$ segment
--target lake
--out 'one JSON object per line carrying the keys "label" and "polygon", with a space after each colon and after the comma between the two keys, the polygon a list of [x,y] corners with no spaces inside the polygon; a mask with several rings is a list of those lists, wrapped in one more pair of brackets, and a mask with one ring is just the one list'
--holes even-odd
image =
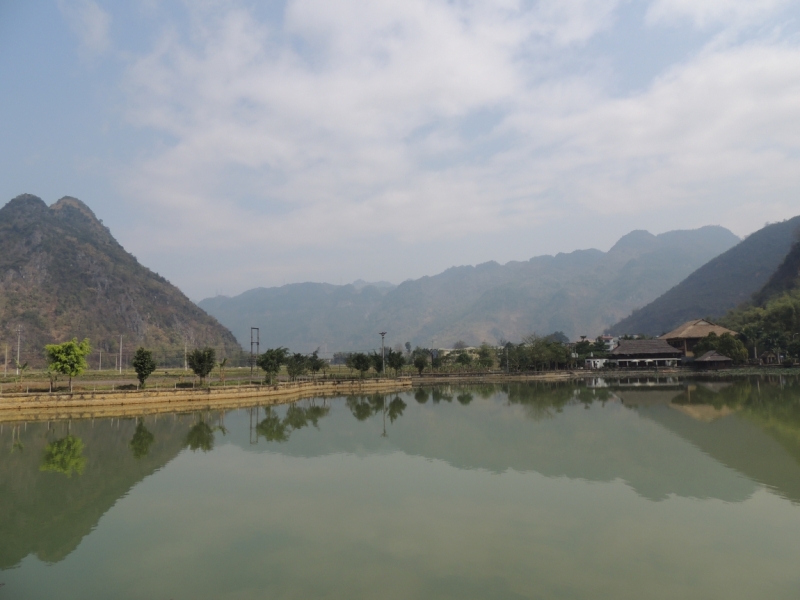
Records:
{"label": "lake", "polygon": [[738,379],[590,381],[585,383],[482,385],[422,388],[399,394],[307,400],[280,407],[115,419],[3,424],[0,437],[0,599],[55,598],[240,599],[263,598],[400,598],[775,599],[800,598],[800,382],[792,377]]}

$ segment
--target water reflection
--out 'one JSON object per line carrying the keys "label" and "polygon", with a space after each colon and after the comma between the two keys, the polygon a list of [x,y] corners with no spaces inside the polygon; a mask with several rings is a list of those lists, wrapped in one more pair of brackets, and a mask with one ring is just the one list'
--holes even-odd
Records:
{"label": "water reflection", "polygon": [[330,407],[326,405],[319,405],[313,400],[308,402],[306,407],[296,402],[289,405],[285,412],[285,416],[281,418],[275,408],[269,406],[265,411],[265,417],[255,428],[257,437],[262,436],[269,442],[286,442],[293,431],[298,431],[310,425],[317,429],[319,428],[319,420],[327,416],[330,411]]}
{"label": "water reflection", "polygon": [[154,436],[146,427],[143,420],[139,420],[137,424],[136,429],[129,445],[129,446],[135,459],[140,459],[148,455],[151,446],[155,440]]}
{"label": "water reflection", "polygon": [[83,443],[81,439],[71,435],[50,443],[46,446],[40,470],[62,473],[70,477],[74,473],[81,475],[85,469],[86,459],[83,455]]}
{"label": "water reflection", "polygon": [[[712,498],[741,504],[765,486],[781,497],[800,504],[800,383],[792,378],[723,380],[710,379],[687,382],[617,381],[562,385],[528,384],[453,386],[417,389],[403,394],[355,396],[330,401],[312,400],[259,410],[253,445],[247,411],[160,416],[148,418],[6,425],[0,434],[0,525],[0,570],[15,566],[29,553],[51,563],[67,557],[117,501],[138,486],[143,479],[168,466],[186,448],[184,455],[199,461],[225,443],[251,453],[268,453],[288,457],[320,458],[335,455],[380,456],[389,453],[438,461],[460,471],[535,473],[560,480],[623,483],[645,500],[660,502],[671,497]],[[377,435],[389,423],[391,437]]]}

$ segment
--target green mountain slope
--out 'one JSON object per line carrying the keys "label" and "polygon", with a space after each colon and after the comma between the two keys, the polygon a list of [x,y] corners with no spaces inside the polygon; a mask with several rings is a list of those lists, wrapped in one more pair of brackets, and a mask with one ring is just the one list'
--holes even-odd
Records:
{"label": "green mountain slope", "polygon": [[383,287],[303,283],[274,288],[253,289],[233,298],[219,297],[203,300],[198,304],[232,330],[242,343],[249,343],[249,327],[261,327],[262,346],[285,345],[296,351],[309,352],[320,346],[323,352],[377,348],[380,343],[379,331],[388,331],[387,341],[391,346],[408,341],[414,345],[446,347],[460,339],[472,345],[482,341],[517,340],[533,332],[545,334],[561,329],[571,337],[582,335],[595,336],[636,307],[646,304],[704,263],[740,241],[729,231],[720,227],[707,227],[692,231],[675,231],[656,236],[642,230],[625,235],[610,251],[584,250],[501,265],[495,262],[451,268],[437,275],[405,282],[393,288]]}
{"label": "green mountain slope", "polygon": [[[771,299],[790,291],[800,288],[800,238],[793,245],[781,264],[773,274],[763,288],[754,296],[753,300],[755,304],[763,306]],[[800,229],[795,233],[800,235]]]}
{"label": "green mountain slope", "polygon": [[190,345],[213,345],[223,351],[234,351],[239,347],[233,335],[188,299],[183,293],[163,278],[144,267],[118,243],[87,206],[77,199],[66,197],[49,207],[39,198],[31,195],[22,195],[8,202],[0,211],[0,341],[16,349],[18,327],[22,327],[22,360],[42,363],[44,344],[88,337],[95,348],[110,352],[118,352],[120,335],[124,336],[123,347],[133,349],[140,344],[164,352],[180,349],[181,357],[185,341]]}
{"label": "green mountain slope", "polygon": [[800,225],[800,216],[788,220],[768,225],[751,235],[736,246],[705,264],[664,294],[608,329],[611,334],[640,333],[651,335],[659,335],[689,320],[706,317],[717,319],[735,307],[750,300],[766,283],[782,262],[791,248],[795,232]]}

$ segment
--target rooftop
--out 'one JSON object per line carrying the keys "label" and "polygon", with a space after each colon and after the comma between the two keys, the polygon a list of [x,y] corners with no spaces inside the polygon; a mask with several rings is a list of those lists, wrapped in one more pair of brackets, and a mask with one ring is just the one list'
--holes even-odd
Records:
{"label": "rooftop", "polygon": [[732,359],[717,352],[712,350],[710,350],[704,354],[699,358],[697,358],[695,362],[733,362]]}
{"label": "rooftop", "polygon": [[697,339],[704,338],[712,332],[719,336],[728,333],[735,336],[736,332],[721,326],[712,323],[704,319],[698,319],[696,320],[688,321],[672,331],[661,336],[658,338],[663,340],[680,339]]}
{"label": "rooftop", "polygon": [[610,352],[612,356],[662,355],[679,356],[681,352],[668,344],[665,340],[660,339],[642,340],[620,340],[619,346]]}

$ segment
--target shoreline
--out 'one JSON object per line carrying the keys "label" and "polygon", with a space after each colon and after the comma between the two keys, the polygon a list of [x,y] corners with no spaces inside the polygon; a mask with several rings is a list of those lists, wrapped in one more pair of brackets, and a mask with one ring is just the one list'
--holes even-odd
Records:
{"label": "shoreline", "polygon": [[153,389],[105,392],[95,392],[85,391],[59,394],[39,393],[33,394],[17,393],[0,396],[0,422],[37,421],[108,417],[132,417],[163,413],[284,404],[306,398],[378,393],[388,393],[412,389],[411,378],[402,377],[395,379],[382,379],[322,380],[310,382],[295,382],[270,385],[237,386],[197,389]]}
{"label": "shoreline", "polygon": [[134,417],[156,414],[285,404],[306,398],[339,396],[406,391],[419,386],[456,384],[549,383],[566,383],[572,381],[599,379],[611,380],[672,379],[676,380],[760,376],[799,376],[800,370],[780,367],[761,367],[711,371],[701,371],[677,369],[594,371],[547,371],[524,374],[487,373],[451,374],[425,374],[421,376],[403,376],[393,379],[382,378],[285,382],[269,385],[228,386],[224,387],[104,391],[98,392],[82,390],[73,393],[21,392],[0,394],[0,423],[114,417]]}

